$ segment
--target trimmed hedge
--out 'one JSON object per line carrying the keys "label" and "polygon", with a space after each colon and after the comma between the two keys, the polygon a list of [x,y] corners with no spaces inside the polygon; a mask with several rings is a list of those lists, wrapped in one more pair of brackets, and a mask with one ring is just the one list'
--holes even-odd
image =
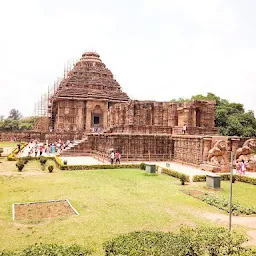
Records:
{"label": "trimmed hedge", "polygon": [[[13,150],[12,153],[11,153],[7,156],[7,160],[10,161],[16,161],[17,160],[16,155],[18,152],[19,152],[17,148]],[[26,145],[27,147],[28,143],[21,143],[20,146],[21,144],[20,148],[20,152]]]}
{"label": "trimmed hedge", "polygon": [[57,156],[55,157],[55,161],[60,170],[86,170],[105,169],[121,169],[125,168],[138,169],[140,168],[140,164],[102,164],[83,165],[64,165],[64,164],[61,159]]}
{"label": "trimmed hedge", "polygon": [[162,173],[164,173],[173,177],[175,177],[179,179],[183,178],[185,175],[185,180],[186,182],[190,182],[190,176],[188,175],[186,175],[182,173],[175,171],[165,168],[162,168]]}
{"label": "trimmed hedge", "polygon": [[103,244],[106,256],[122,255],[145,256],[152,256],[150,255],[159,256],[165,255],[172,256],[185,255],[202,256],[200,255],[215,256],[220,255],[224,256],[229,255],[250,255],[251,249],[249,248],[243,248],[242,245],[247,239],[245,237],[234,232],[230,232],[226,229],[222,227],[212,228],[198,228],[194,229],[189,227],[182,227],[179,234],[159,232],[141,231],[143,232],[134,232],[122,235],[121,235]]}
{"label": "trimmed hedge", "polygon": [[194,175],[192,180],[194,181],[192,182],[202,182],[206,181],[206,175]]}
{"label": "trimmed hedge", "polygon": [[75,245],[69,246],[65,246],[54,244],[38,244],[40,245],[35,244],[18,252],[10,251],[0,251],[0,256],[50,256],[79,256],[83,256],[92,255],[92,251],[81,247],[82,246]]}
{"label": "trimmed hedge", "polygon": [[[252,177],[245,176],[236,174],[233,175],[233,176],[235,179],[235,181],[238,181],[251,184],[254,185],[256,185],[256,178]],[[193,176],[193,182],[202,182],[206,181],[206,175],[197,175]],[[221,180],[228,181],[230,180],[230,174],[220,174],[221,178]]]}
{"label": "trimmed hedge", "polygon": [[97,165],[63,165],[59,166],[60,170],[87,170],[104,169],[119,169],[128,168],[135,169],[135,168],[139,169],[139,164],[122,164],[118,165],[104,164],[99,164]]}

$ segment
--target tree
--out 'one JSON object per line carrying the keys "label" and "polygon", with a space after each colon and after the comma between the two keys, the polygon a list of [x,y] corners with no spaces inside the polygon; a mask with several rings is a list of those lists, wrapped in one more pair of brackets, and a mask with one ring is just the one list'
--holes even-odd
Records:
{"label": "tree", "polygon": [[16,120],[20,120],[22,117],[21,113],[17,110],[16,109],[12,109],[9,113],[8,119]]}
{"label": "tree", "polygon": [[[208,93],[206,96],[199,94],[191,97],[191,99],[186,100],[216,100],[215,119],[215,126],[219,128],[220,135],[231,136],[235,136],[233,135],[239,136],[252,137],[256,136],[256,120],[253,111],[245,112],[243,104],[230,102],[227,100],[219,97],[212,93]],[[173,100],[172,101],[176,102],[180,100]],[[179,98],[183,100],[184,102],[183,98]]]}

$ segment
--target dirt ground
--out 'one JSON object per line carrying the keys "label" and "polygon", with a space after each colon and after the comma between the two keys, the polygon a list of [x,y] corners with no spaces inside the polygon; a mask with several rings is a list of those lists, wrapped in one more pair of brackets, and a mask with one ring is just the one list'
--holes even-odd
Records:
{"label": "dirt ground", "polygon": [[16,204],[14,205],[15,213],[14,219],[17,220],[32,219],[51,218],[63,216],[66,216],[77,215],[66,200],[62,201],[44,202],[32,203]]}

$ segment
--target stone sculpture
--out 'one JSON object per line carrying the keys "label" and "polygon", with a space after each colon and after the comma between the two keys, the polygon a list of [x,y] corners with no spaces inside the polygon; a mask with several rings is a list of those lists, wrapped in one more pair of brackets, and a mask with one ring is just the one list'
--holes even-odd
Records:
{"label": "stone sculpture", "polygon": [[201,169],[214,172],[228,172],[229,170],[229,166],[227,156],[227,147],[225,141],[221,140],[219,140],[214,144],[213,148],[210,149],[208,153],[207,163],[201,165]]}
{"label": "stone sculpture", "polygon": [[245,141],[242,148],[238,148],[235,155],[235,159],[237,163],[240,163],[243,159],[246,164],[246,170],[249,171],[256,172],[256,156],[255,152],[256,148],[256,139],[249,139]]}

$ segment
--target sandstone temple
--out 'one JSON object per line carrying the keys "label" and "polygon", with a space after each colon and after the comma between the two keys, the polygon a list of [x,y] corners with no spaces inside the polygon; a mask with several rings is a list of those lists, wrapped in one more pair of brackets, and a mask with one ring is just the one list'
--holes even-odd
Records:
{"label": "sandstone temple", "polygon": [[106,132],[158,134],[176,134],[181,132],[181,128],[186,124],[188,134],[218,134],[218,130],[214,126],[214,115],[215,101],[169,102],[141,101],[130,100],[129,96],[122,90],[119,84],[114,78],[112,73],[101,60],[99,55],[94,52],[85,52],[82,57],[74,66],[65,79],[63,79],[58,88],[50,100],[50,125],[56,132]]}
{"label": "sandstone temple", "polygon": [[[199,166],[203,169],[209,169],[215,171],[229,171],[230,151],[236,155],[236,162],[245,159],[251,163],[251,169],[256,171],[256,159],[253,153],[256,148],[256,139],[222,136],[218,136],[218,128],[214,126],[215,101],[164,102],[131,100],[115,79],[112,73],[101,60],[99,54],[92,52],[85,52],[81,58],[65,76],[48,100],[48,115],[37,120],[34,131],[15,133],[17,139],[24,140],[37,139],[44,141],[54,142],[60,140],[75,140],[74,146],[62,152],[61,155],[96,155],[104,161],[109,159],[109,151],[112,149],[120,152],[124,161],[175,161]],[[13,133],[1,133],[0,140],[9,140]],[[182,135],[182,127],[186,124],[186,133]]]}

